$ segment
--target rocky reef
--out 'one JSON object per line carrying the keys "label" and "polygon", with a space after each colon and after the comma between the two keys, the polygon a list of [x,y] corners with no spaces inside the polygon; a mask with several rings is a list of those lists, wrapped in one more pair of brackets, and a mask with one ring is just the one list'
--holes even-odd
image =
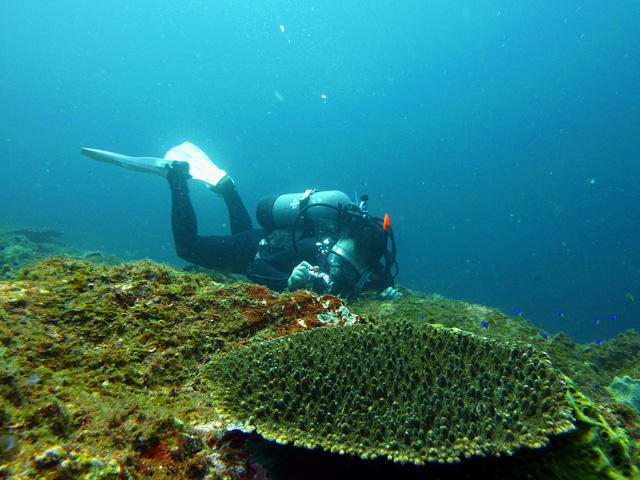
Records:
{"label": "rocky reef", "polygon": [[640,335],[630,331],[600,345],[577,345],[564,334],[543,336],[526,319],[506,316],[496,309],[407,291],[401,300],[385,301],[366,296],[348,309],[339,298],[301,291],[279,294],[216,272],[183,271],[149,261],[119,263],[100,255],[83,258],[75,252],[57,251],[50,237],[23,238],[18,240],[36,253],[5,269],[0,281],[0,478],[173,478],[177,479],[400,478],[582,478],[638,478],[639,413],[628,403],[617,401],[607,389],[616,376],[639,378]]}

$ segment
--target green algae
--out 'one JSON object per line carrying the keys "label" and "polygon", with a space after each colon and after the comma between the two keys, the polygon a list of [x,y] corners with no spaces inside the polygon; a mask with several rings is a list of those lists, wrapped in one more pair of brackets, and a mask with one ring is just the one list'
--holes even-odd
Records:
{"label": "green algae", "polygon": [[[61,471],[70,478],[85,475],[112,475],[105,465],[120,466],[117,475],[148,479],[151,467],[160,478],[166,473],[169,478],[199,478],[192,472],[224,472],[230,462],[216,463],[211,459],[220,453],[201,446],[225,436],[199,372],[213,353],[236,349],[255,338],[273,338],[300,327],[291,313],[307,303],[316,305],[318,312],[329,312],[316,297],[306,293],[277,295],[264,288],[244,283],[224,285],[203,274],[186,273],[148,261],[111,266],[59,255],[21,269],[15,280],[0,282],[0,419],[0,434],[6,432],[19,439],[19,446],[5,453],[3,470],[29,478],[60,478]],[[190,435],[200,447],[186,451],[175,440]],[[181,420],[166,428],[167,418]],[[54,446],[57,453],[44,455]],[[93,455],[95,462],[84,462]],[[44,456],[41,463],[32,460]]]}

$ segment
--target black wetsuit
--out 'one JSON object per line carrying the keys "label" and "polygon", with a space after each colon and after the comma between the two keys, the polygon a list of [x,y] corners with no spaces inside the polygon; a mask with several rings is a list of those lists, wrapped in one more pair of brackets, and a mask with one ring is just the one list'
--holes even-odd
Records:
{"label": "black wetsuit", "polygon": [[[251,219],[232,181],[227,181],[221,193],[228,209],[231,235],[199,236],[197,232],[197,222],[195,212],[191,202],[186,178],[171,171],[168,176],[172,197],[172,227],[177,255],[183,259],[203,267],[247,275],[248,279],[276,291],[286,290],[288,280],[294,268],[304,260],[313,265],[322,265],[323,257],[319,251],[316,239],[306,238],[297,242],[297,252],[287,249],[265,257],[256,258],[259,242],[269,236],[268,230],[253,228]],[[393,285],[393,279],[388,273],[382,274],[382,264],[377,275],[375,273],[365,287],[379,291]],[[317,291],[322,287],[319,282]],[[331,291],[337,294],[343,292]]]}
{"label": "black wetsuit", "polygon": [[250,263],[254,261],[257,250],[258,244],[268,233],[261,229],[253,229],[251,220],[232,182],[228,182],[229,188],[225,188],[222,195],[229,211],[231,235],[198,236],[196,215],[191,202],[186,178],[169,174],[168,176],[172,197],[172,210],[171,217],[172,227],[176,249],[178,256],[192,263],[208,268],[244,274]]}

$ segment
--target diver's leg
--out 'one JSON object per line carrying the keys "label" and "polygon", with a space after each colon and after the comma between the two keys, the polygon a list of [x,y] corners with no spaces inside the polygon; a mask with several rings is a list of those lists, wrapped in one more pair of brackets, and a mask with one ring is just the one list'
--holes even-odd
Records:
{"label": "diver's leg", "polygon": [[248,267],[255,259],[260,240],[266,236],[266,232],[261,229],[251,229],[234,235],[206,236],[197,236],[189,249],[181,257],[190,262],[208,268],[241,274],[245,274]]}
{"label": "diver's leg", "polygon": [[242,226],[243,230],[232,235],[214,236],[198,236],[196,215],[190,200],[187,182],[189,176],[187,167],[175,164],[183,162],[176,162],[167,174],[172,196],[172,210],[171,219],[176,251],[179,257],[190,262],[204,267],[244,274],[248,266],[255,258],[259,241],[267,235],[264,230],[251,228],[251,221],[233,184],[221,192],[229,208],[230,218],[236,219],[236,224],[232,223],[232,231]]}
{"label": "diver's leg", "polygon": [[182,258],[193,246],[194,240],[197,236],[197,222],[195,212],[190,199],[187,181],[190,177],[188,173],[189,169],[189,165],[184,162],[175,162],[173,166],[168,170],[167,177],[170,186],[172,199],[171,220],[172,230],[177,254]]}
{"label": "diver's leg", "polygon": [[252,229],[252,222],[232,179],[227,174],[215,187],[214,191],[222,196],[227,206],[229,217],[230,228],[233,235]]}

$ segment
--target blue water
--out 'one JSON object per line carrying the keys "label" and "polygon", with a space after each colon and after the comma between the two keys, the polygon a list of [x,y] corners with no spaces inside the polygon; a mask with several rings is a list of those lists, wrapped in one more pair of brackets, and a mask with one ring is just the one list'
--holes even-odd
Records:
{"label": "blue water", "polygon": [[[389,212],[399,248],[400,282],[410,288],[496,307],[512,315],[514,307],[549,333],[565,331],[580,343],[605,338],[638,325],[640,303],[639,194],[640,166],[640,34],[635,19],[640,17],[638,2],[573,2],[370,1],[365,2],[301,1],[44,1],[2,2],[0,21],[0,186],[0,223],[62,229],[64,241],[82,248],[185,265],[174,253],[169,220],[169,188],[160,177],[120,169],[79,156],[81,145],[133,155],[162,156],[171,147],[190,139],[232,175],[251,211],[263,195],[317,188],[370,194],[373,213]],[[203,187],[191,188],[202,233],[227,233],[224,202]]]}

